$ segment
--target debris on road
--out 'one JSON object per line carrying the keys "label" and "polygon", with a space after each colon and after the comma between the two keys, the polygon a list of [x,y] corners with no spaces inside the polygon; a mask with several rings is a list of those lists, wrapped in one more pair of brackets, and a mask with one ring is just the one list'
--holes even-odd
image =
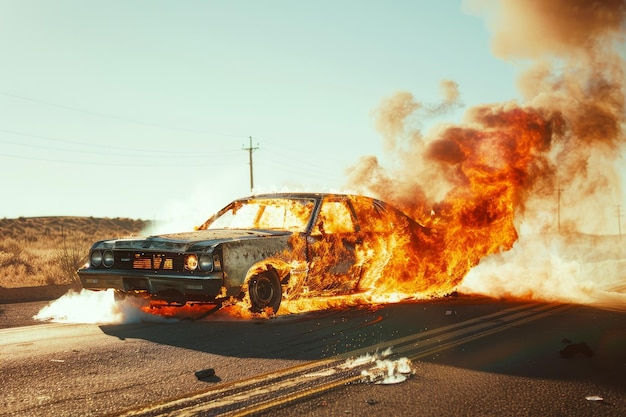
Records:
{"label": "debris on road", "polygon": [[195,375],[198,380],[201,380],[209,378],[215,376],[215,370],[211,368],[208,368],[203,370],[197,371],[196,370]]}
{"label": "debris on road", "polygon": [[586,396],[585,398],[587,401],[600,402],[604,401],[604,398],[600,396],[594,395],[590,396]]}
{"label": "debris on road", "polygon": [[395,384],[406,381],[413,373],[410,360],[407,358],[401,358],[397,360],[380,360],[376,362],[376,366],[368,370],[365,370],[360,373],[365,377],[368,378],[370,383],[387,385],[391,384]]}
{"label": "debris on road", "polygon": [[584,342],[572,343],[568,340],[564,338],[563,342],[569,342],[569,344],[563,349],[560,352],[561,357],[566,358],[570,358],[575,356],[580,353],[581,354],[588,357],[592,357],[594,354],[590,347]]}
{"label": "debris on road", "polygon": [[390,348],[381,353],[367,354],[354,359],[348,359],[342,368],[347,369],[351,369],[371,364],[375,365],[361,371],[362,381],[377,384],[394,384],[406,381],[413,373],[411,362],[408,358],[403,357],[395,360],[386,359],[382,359],[392,354]]}

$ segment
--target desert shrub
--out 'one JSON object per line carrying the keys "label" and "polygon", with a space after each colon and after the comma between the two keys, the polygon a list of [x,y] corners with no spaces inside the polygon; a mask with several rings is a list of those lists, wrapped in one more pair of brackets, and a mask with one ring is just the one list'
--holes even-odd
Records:
{"label": "desert shrub", "polygon": [[33,272],[33,265],[31,262],[32,257],[29,255],[23,242],[20,242],[15,239],[10,238],[3,240],[0,244],[0,272],[1,276],[14,276],[19,282],[22,278],[22,276]]}
{"label": "desert shrub", "polygon": [[0,249],[0,270],[1,270],[7,266],[12,264],[15,262],[15,258],[11,253],[2,251]]}
{"label": "desert shrub", "polygon": [[59,241],[54,254],[54,264],[58,265],[61,272],[61,278],[62,282],[71,283],[78,281],[77,269],[85,262],[91,241],[87,240],[83,233],[75,230],[69,231],[63,227]]}
{"label": "desert shrub", "polygon": [[55,259],[56,263],[61,271],[60,278],[61,283],[71,283],[79,281],[78,280],[77,270],[86,262],[89,245],[85,245],[78,242],[73,242],[64,245],[57,249]]}
{"label": "desert shrub", "polygon": [[21,262],[14,262],[8,265],[3,266],[0,270],[0,287],[6,287],[34,286],[42,284],[42,280],[34,273],[35,269],[32,264]]}
{"label": "desert shrub", "polygon": [[11,238],[7,238],[0,241],[0,255],[5,253],[8,257],[15,258],[19,258],[24,250],[24,244],[19,242],[15,239]]}
{"label": "desert shrub", "polygon": [[120,218],[44,217],[26,218],[22,217],[18,219],[0,219],[0,287],[20,287],[55,284],[66,284],[75,282],[78,278],[76,272],[86,261],[91,244],[97,240],[136,235],[150,223],[146,221]]}

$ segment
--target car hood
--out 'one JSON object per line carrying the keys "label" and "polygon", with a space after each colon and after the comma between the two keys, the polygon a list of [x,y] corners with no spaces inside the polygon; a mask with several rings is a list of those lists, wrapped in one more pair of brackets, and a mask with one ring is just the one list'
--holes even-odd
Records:
{"label": "car hood", "polygon": [[226,229],[217,229],[213,230],[201,230],[190,232],[185,232],[151,236],[139,239],[133,238],[104,241],[95,245],[105,248],[136,250],[139,249],[145,250],[188,251],[196,251],[205,249],[227,241],[236,241],[263,238],[274,236],[283,236],[292,234],[290,231]]}

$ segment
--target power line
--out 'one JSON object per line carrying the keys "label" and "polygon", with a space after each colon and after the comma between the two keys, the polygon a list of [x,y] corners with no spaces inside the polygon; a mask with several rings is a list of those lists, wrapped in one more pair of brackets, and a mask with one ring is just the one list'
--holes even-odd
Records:
{"label": "power line", "polygon": [[[84,154],[91,154],[102,156],[133,158],[166,158],[170,159],[174,156],[194,159],[203,158],[199,152],[176,151],[169,147],[165,151],[154,147],[134,148],[104,144],[90,144],[83,142],[5,129],[0,129],[4,133],[14,135],[52,141],[56,144],[63,144],[108,150],[109,152],[74,149],[65,148],[35,144],[20,143],[0,139],[0,143],[37,149]],[[212,135],[228,137],[242,137],[243,135],[213,132],[202,130],[169,126],[101,113],[89,110],[20,95],[0,91],[1,96],[88,115],[151,127],[188,132],[204,135]],[[137,167],[144,166],[148,167],[157,166],[180,166],[169,164],[155,164],[127,163],[87,162],[32,156],[17,155],[3,152],[0,156],[23,159],[68,164],[84,164],[106,166],[132,166]],[[289,171],[285,161],[293,161],[292,166],[296,172],[303,173],[303,167],[308,167],[311,174],[321,176],[325,175],[310,169],[314,166],[309,163],[298,164],[298,160],[305,162],[301,158],[284,155],[279,166],[274,168],[284,171]],[[259,149],[258,145],[253,148],[252,143],[252,137],[249,135],[249,147],[243,147],[249,154],[250,182],[250,191],[254,192],[254,184],[253,151]],[[286,147],[282,144],[275,144],[279,151],[272,150],[271,155],[276,156],[281,155],[280,151],[302,154],[300,150]],[[330,158],[340,162],[335,153],[313,148],[312,150],[317,150],[321,153],[317,159],[326,161]],[[204,156],[211,157],[220,157],[233,155],[238,151],[216,152],[212,151]],[[112,150],[124,151],[124,154],[110,152]],[[194,164],[190,166],[203,166],[200,164]],[[312,157],[308,151],[306,157]]]}
{"label": "power line", "polygon": [[[282,156],[283,158],[290,159],[295,159],[280,151],[286,151],[290,153],[302,154],[302,150],[296,149],[287,145],[275,143],[264,139],[264,145],[268,145],[263,149],[270,149],[272,155]],[[336,161],[340,161],[339,155],[331,150],[326,150],[316,146],[308,146],[307,151],[305,156],[309,158],[317,158],[326,161],[332,159]],[[356,157],[360,155],[355,154],[351,156]]]}
{"label": "power line", "polygon": [[93,151],[81,149],[71,149],[49,146],[38,145],[2,140],[0,138],[0,143],[29,148],[36,149],[43,151],[51,151],[55,152],[79,154],[87,155],[108,156],[119,158],[138,158],[143,159],[148,158],[153,159],[157,158],[170,160],[177,159],[196,159],[221,158],[227,155],[234,155],[235,151],[231,151],[227,153],[213,153],[206,155],[191,152],[183,153],[182,152],[173,154],[161,153],[149,154],[135,148],[131,151],[135,153],[118,153],[102,151]]}
{"label": "power line", "polygon": [[[178,151],[169,149],[165,150],[155,149],[153,147],[133,148],[120,146],[100,144],[96,143],[94,144],[42,135],[27,133],[4,129],[0,129],[0,132],[7,133],[13,135],[32,138],[75,146],[80,146],[92,148],[114,149],[116,150],[140,153],[143,156],[151,156],[149,154],[161,154],[164,156],[178,155],[183,156],[193,154],[189,151]],[[0,142],[20,146],[24,146],[43,149],[55,150],[73,152],[79,152],[103,154],[101,151],[95,152],[81,151],[73,149],[61,148],[56,148],[39,145],[15,142],[6,140],[0,140]],[[234,155],[237,151],[228,151],[220,153],[212,152],[211,154],[216,156],[230,154]],[[118,153],[113,156],[120,156]]]}
{"label": "power line", "polygon": [[[322,165],[303,162],[298,163],[298,161],[290,162],[293,160],[287,159],[282,159],[279,161],[269,161],[265,159],[259,159],[256,163],[257,166],[262,166],[270,168],[272,172],[279,172],[277,171],[293,174],[297,174],[311,176],[322,177],[331,180],[338,177],[330,171],[329,164],[324,164]],[[337,169],[341,170],[341,166]]]}
{"label": "power line", "polygon": [[[111,115],[88,110],[21,95],[0,91],[0,96],[6,97],[65,110],[108,119],[112,119],[134,124],[173,130],[188,132],[204,135],[211,135],[238,138],[243,137],[243,135],[228,133],[215,132],[197,129],[183,128],[164,125]],[[93,144],[86,144],[83,142],[75,141],[59,138],[55,138],[47,136],[27,133],[4,129],[0,129],[0,132],[16,135],[55,141],[69,144],[110,149],[115,149],[145,153],[165,153],[169,155],[177,153],[183,154],[187,152],[176,151],[169,149],[166,151],[160,151],[154,148],[136,149],[117,146]],[[337,156],[332,152],[324,152],[319,148],[320,154],[320,158],[335,158]],[[284,144],[274,144],[282,150],[286,150],[297,153],[301,153],[301,151],[296,149],[290,148]],[[317,150],[313,147],[311,151]],[[267,142],[271,145],[273,143]]]}
{"label": "power line", "polygon": [[210,135],[241,138],[244,135],[239,135],[207,131],[196,129],[176,127],[149,122],[140,121],[135,119],[127,118],[113,115],[109,115],[92,111],[64,105],[14,94],[0,92],[0,95],[3,96],[30,102],[42,105],[59,108],[64,110],[76,112],[92,116],[120,121],[134,124],[171,130],[181,131],[205,135]]}
{"label": "power line", "polygon": [[[161,162],[157,163],[139,163],[130,161],[126,163],[117,161],[115,162],[108,162],[88,160],[70,160],[31,156],[18,155],[6,153],[0,153],[0,157],[5,157],[17,159],[55,163],[74,165],[100,166],[119,167],[150,168],[183,168],[204,167],[208,166],[206,161],[194,163],[185,162],[177,163],[165,163]],[[224,161],[215,162],[211,162],[211,166],[231,166],[233,165],[232,161]]]}

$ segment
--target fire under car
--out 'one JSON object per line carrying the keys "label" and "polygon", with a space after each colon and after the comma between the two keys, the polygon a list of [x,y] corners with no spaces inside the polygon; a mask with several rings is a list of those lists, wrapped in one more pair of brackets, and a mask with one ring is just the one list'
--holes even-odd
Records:
{"label": "fire under car", "polygon": [[323,193],[280,193],[249,196],[233,201],[192,231],[141,238],[128,238],[100,241],[93,244],[90,250],[88,263],[78,271],[82,287],[91,290],[114,290],[119,297],[138,296],[175,305],[190,303],[220,304],[227,299],[236,298],[248,300],[251,312],[278,311],[282,300],[314,296],[334,296],[369,291],[376,283],[376,277],[402,265],[403,275],[398,278],[407,281],[419,280],[424,273],[420,265],[407,266],[409,252],[413,254],[428,250],[429,230],[385,202],[365,196]]}

